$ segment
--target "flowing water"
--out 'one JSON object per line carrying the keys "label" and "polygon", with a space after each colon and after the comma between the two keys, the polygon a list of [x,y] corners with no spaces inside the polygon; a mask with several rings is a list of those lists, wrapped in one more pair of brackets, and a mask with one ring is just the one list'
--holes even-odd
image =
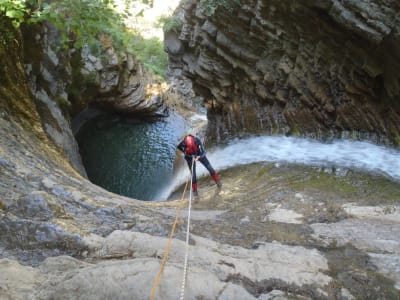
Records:
{"label": "flowing water", "polygon": [[167,118],[153,122],[122,118],[114,115],[103,114],[85,123],[79,131],[76,137],[79,145],[81,156],[89,178],[92,182],[114,193],[142,200],[154,200],[157,192],[169,182],[172,176],[176,145],[185,132],[185,123],[183,119],[173,114]]}
{"label": "flowing water", "polygon": [[[281,162],[317,166],[321,166],[344,167],[369,172],[382,174],[397,181],[400,181],[400,151],[398,150],[376,145],[366,142],[343,140],[334,141],[329,143],[323,143],[306,139],[278,136],[260,136],[243,139],[237,139],[222,147],[215,148],[210,150],[207,155],[212,165],[217,171],[229,168],[234,166],[260,162]],[[183,167],[176,175],[173,182],[160,192],[157,197],[159,199],[167,199],[170,194],[180,185],[189,178],[189,172]],[[199,176],[207,174],[206,170],[202,167],[197,168]]]}
{"label": "flowing water", "polygon": [[[330,295],[339,295],[344,288],[357,299],[371,298],[394,299],[398,294],[398,287],[394,287],[394,281],[398,282],[398,224],[393,221],[398,215],[400,180],[400,150],[357,141],[339,140],[324,143],[307,139],[278,136],[255,136],[212,147],[206,146],[207,156],[217,172],[228,168],[230,172],[221,172],[224,187],[219,190],[205,180],[200,182],[200,200],[194,204],[192,233],[228,245],[256,249],[264,243],[275,243],[318,250],[314,252],[325,257],[329,271],[323,271],[334,279],[330,284]],[[191,177],[182,157],[181,164],[174,172],[175,146],[186,131],[184,120],[173,116],[162,121],[147,123],[108,116],[101,116],[88,122],[79,132],[78,139],[87,171],[92,181],[114,192],[145,200],[179,199],[183,189],[182,184]],[[171,225],[169,216],[175,217],[175,210],[168,205],[162,208],[162,214],[156,214],[132,225],[132,230],[157,235],[167,235]],[[245,278],[251,289],[263,289],[267,286],[274,286],[275,281],[250,282]],[[302,295],[315,295],[312,286],[294,287]],[[203,166],[197,166],[199,176],[209,175]],[[294,286],[282,281],[283,290],[293,290]],[[184,231],[178,229],[175,236],[184,239]],[[350,216],[358,211],[360,218]],[[374,217],[361,218],[364,213]],[[347,168],[361,172],[347,172]],[[318,166],[312,168],[302,166]]]}
{"label": "flowing water", "polygon": [[[173,171],[177,144],[187,129],[183,119],[174,115],[160,121],[152,122],[124,119],[120,117],[107,115],[101,115],[85,124],[79,132],[77,137],[83,161],[90,180],[96,184],[116,193],[134,198],[145,200],[166,200],[172,192],[190,177],[187,166],[182,163],[180,169]],[[400,182],[400,151],[366,142],[344,140],[340,140],[324,143],[306,139],[278,136],[258,136],[244,139],[236,139],[225,145],[210,149],[207,154],[212,165],[217,171],[236,166],[260,162],[289,163],[316,166],[343,167],[381,174]],[[199,177],[208,174],[203,166],[197,166]]]}

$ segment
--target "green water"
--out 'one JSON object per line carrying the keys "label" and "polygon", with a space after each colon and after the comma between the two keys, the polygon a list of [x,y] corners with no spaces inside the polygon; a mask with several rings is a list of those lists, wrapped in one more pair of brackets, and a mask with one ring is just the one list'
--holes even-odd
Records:
{"label": "green water", "polygon": [[89,178],[92,182],[112,192],[122,195],[142,200],[157,200],[157,194],[162,189],[172,180],[173,164],[176,153],[176,145],[185,132],[185,123],[183,119],[175,115],[169,117],[162,120],[150,122],[123,118],[113,115],[103,114],[89,121],[80,129],[76,137],[79,145],[81,156]]}

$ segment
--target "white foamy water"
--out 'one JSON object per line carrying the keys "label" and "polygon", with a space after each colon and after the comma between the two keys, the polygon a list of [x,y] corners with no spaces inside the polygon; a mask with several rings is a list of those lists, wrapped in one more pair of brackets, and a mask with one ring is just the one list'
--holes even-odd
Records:
{"label": "white foamy water", "polygon": [[[222,147],[211,149],[207,152],[207,156],[214,168],[218,171],[236,166],[259,162],[282,162],[300,164],[314,166],[331,166],[362,170],[369,172],[382,174],[393,179],[400,181],[400,151],[366,142],[344,140],[340,140],[329,143],[323,143],[312,140],[288,137],[270,136],[262,136],[236,140]],[[189,178],[189,172],[186,168],[178,173],[171,184],[160,195],[159,199],[166,199],[175,189]],[[203,176],[209,173],[202,165],[198,164],[198,176]]]}

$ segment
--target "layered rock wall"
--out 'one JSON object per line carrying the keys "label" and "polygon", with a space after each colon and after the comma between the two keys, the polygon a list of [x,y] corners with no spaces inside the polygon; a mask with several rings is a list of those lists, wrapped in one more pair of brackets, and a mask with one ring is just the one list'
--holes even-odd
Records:
{"label": "layered rock wall", "polygon": [[[77,87],[74,82],[76,74],[82,74],[81,79],[85,77],[85,53],[77,53],[81,63],[76,64],[70,50],[58,52],[59,41],[57,32],[51,26],[28,28],[16,30],[6,18],[0,18],[0,28],[4,31],[0,38],[0,249],[0,258],[6,257],[20,260],[25,263],[34,264],[49,256],[64,254],[79,256],[85,247],[81,241],[81,237],[89,232],[107,234],[116,229],[125,229],[132,227],[134,215],[139,215],[137,209],[143,206],[142,202],[112,194],[88,181],[81,163],[77,147],[70,126],[70,108],[84,109],[101,94],[102,89],[79,102],[70,88],[76,88],[84,94],[79,88],[89,87],[86,80],[82,80],[82,85]],[[147,99],[157,91],[150,89],[151,77],[146,71],[136,72],[142,65],[130,56],[118,56],[112,69],[108,59],[104,60],[101,68],[95,71],[99,78],[107,78],[114,70],[119,70],[117,83],[111,86],[106,80],[101,87],[105,89],[109,88],[107,96],[112,97],[117,102],[128,98],[121,99],[121,87],[129,88],[130,80],[120,80],[120,74],[128,74],[127,78],[136,79],[135,90],[131,95]],[[161,106],[158,100],[154,105],[135,106],[137,114],[144,110],[143,114],[156,113]],[[108,47],[109,57],[117,54]],[[9,298],[0,291],[0,298]],[[100,88],[96,83],[89,88]],[[127,205],[126,211],[118,205]],[[115,105],[108,109],[116,110]],[[4,285],[0,278],[0,287]],[[84,225],[89,220],[90,226]],[[95,61],[97,57],[89,57]],[[130,219],[126,223],[120,221]]]}
{"label": "layered rock wall", "polygon": [[114,49],[111,39],[102,36],[96,56],[90,51],[90,47],[86,45],[81,49],[63,49],[59,33],[54,26],[46,24],[31,26],[24,26],[21,38],[16,46],[23,50],[20,58],[29,84],[28,86],[34,100],[32,111],[37,111],[44,131],[79,173],[86,176],[79,153],[77,144],[71,129],[71,119],[93,104],[99,106],[104,109],[126,115],[159,116],[164,114],[164,110],[161,84],[155,81],[151,74],[144,70],[143,65],[131,54]]}
{"label": "layered rock wall", "polygon": [[[191,237],[189,249],[190,260],[185,296],[190,299],[267,299],[271,298],[352,299],[378,298],[395,300],[400,288],[399,263],[399,229],[398,184],[377,176],[370,177],[340,168],[311,168],[281,164],[257,164],[220,172],[224,182],[223,190],[217,189],[205,178],[199,181],[202,199],[193,204]],[[28,50],[20,34],[7,24],[8,35],[0,35],[0,267],[0,299],[97,299],[106,297],[114,299],[144,299],[150,295],[153,281],[159,270],[170,229],[177,212],[182,208],[182,201],[142,202],[110,193],[92,184],[75,170],[54,142],[45,126],[54,115],[47,105],[39,112],[40,102],[32,97],[33,89],[25,73],[30,64],[22,49]],[[183,272],[185,226],[177,226],[167,264],[156,296],[167,298],[177,298]],[[49,97],[52,93],[38,70],[52,69],[51,64],[39,63],[32,66],[33,76]]]}
{"label": "layered rock wall", "polygon": [[59,40],[59,33],[53,26],[45,25],[37,26],[24,27],[20,43],[22,43],[23,55],[20,59],[23,64],[25,74],[19,74],[23,77],[26,73],[26,78],[35,108],[35,112],[39,113],[41,125],[52,142],[60,148],[61,152],[80,174],[86,176],[86,172],[82,164],[77,144],[70,128],[69,117],[69,110],[71,105],[67,87],[71,86],[72,70],[68,51],[59,51],[61,44]]}
{"label": "layered rock wall", "polygon": [[400,3],[395,0],[338,1],[334,0],[308,1],[242,0],[241,6],[229,11],[220,7],[212,17],[206,17],[200,1],[185,1],[179,13],[184,24],[179,35],[168,33],[166,48],[169,53],[171,68],[181,68],[186,76],[192,79],[196,91],[206,97],[210,123],[208,132],[211,138],[219,140],[249,132],[263,132],[307,136],[319,138],[332,137],[366,138],[378,142],[400,144],[400,41]]}
{"label": "layered rock wall", "polygon": [[[83,71],[73,67],[70,58],[69,51],[56,52],[59,45],[57,34],[51,27],[24,28],[22,31],[14,29],[10,22],[0,18],[0,27],[6,32],[0,38],[0,135],[0,257],[12,257],[33,264],[45,257],[65,253],[77,255],[84,247],[81,242],[81,235],[86,232],[85,225],[76,223],[92,214],[87,211],[98,211],[101,215],[90,227],[98,232],[102,231],[105,214],[110,214],[107,207],[113,210],[117,204],[113,200],[114,195],[90,183],[85,177],[85,171],[81,163],[77,145],[71,131],[69,110],[74,100],[69,89],[74,86],[74,73]],[[120,226],[113,215],[105,231],[110,232]],[[116,202],[139,206],[133,199],[124,199]],[[84,196],[86,190],[91,190],[91,196]],[[87,98],[85,103],[86,107],[93,98]],[[124,214],[120,208],[115,214]],[[123,72],[125,65],[119,65]]]}
{"label": "layered rock wall", "polygon": [[98,53],[95,55],[87,44],[78,55],[77,64],[79,72],[75,73],[74,80],[75,86],[80,92],[76,93],[74,102],[82,104],[76,108],[79,112],[89,102],[95,103],[103,108],[114,111],[120,114],[128,115],[153,116],[161,116],[165,115],[165,109],[162,96],[163,88],[160,82],[150,73],[146,71],[143,65],[133,54],[118,50],[114,47],[111,39],[105,36],[100,37],[101,45],[101,49],[96,49]]}

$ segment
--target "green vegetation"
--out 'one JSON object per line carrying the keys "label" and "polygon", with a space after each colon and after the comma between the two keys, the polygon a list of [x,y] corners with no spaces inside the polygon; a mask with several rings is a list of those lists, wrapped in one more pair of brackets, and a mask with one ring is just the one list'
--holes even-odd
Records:
{"label": "green vegetation", "polygon": [[16,36],[16,30],[25,19],[25,15],[27,14],[28,10],[25,4],[25,1],[13,0],[15,1],[5,0],[0,0],[0,46],[7,47],[11,45],[17,41]]}
{"label": "green vegetation", "polygon": [[53,24],[58,28],[62,35],[62,42],[64,46],[71,46],[71,41],[74,47],[79,48],[85,43],[93,42],[97,38],[99,34],[108,34],[117,42],[121,40],[119,33],[124,31],[122,20],[125,15],[116,13],[114,0],[61,0],[44,3],[40,0],[0,0],[0,17],[4,17],[9,18],[16,29],[23,23],[35,23],[45,21]]}
{"label": "green vegetation", "polygon": [[[101,35],[111,36],[112,44],[116,49],[125,50],[134,54],[142,61],[148,70],[164,77],[164,75],[167,64],[167,56],[163,49],[163,42],[157,38],[150,38],[146,39],[141,36],[140,32],[133,33],[125,26],[124,22],[127,18],[132,16],[129,9],[132,2],[148,3],[150,1],[140,0],[125,0],[125,10],[117,13],[116,0],[61,0],[44,3],[40,0],[0,0],[0,18],[7,17],[17,29],[23,23],[27,24],[45,21],[55,25],[61,34],[61,47],[66,48],[73,47],[79,49],[85,44],[89,45],[91,52],[95,55],[100,55],[101,43]],[[12,40],[12,37],[7,39],[4,38],[8,31],[4,28],[0,28],[3,43]],[[175,21],[171,22],[164,21],[168,24],[175,24]],[[175,25],[165,25],[168,26],[177,26]]]}
{"label": "green vegetation", "polygon": [[263,176],[268,176],[268,172],[273,168],[273,165],[269,164],[271,165],[262,166],[258,172],[256,176],[256,179],[259,179],[265,177]]}
{"label": "green vegetation", "polygon": [[182,28],[182,22],[178,17],[174,16],[166,16],[164,15],[159,18],[158,22],[161,26],[159,27],[162,27],[164,32],[171,32],[171,31],[179,34]]}
{"label": "green vegetation", "polygon": [[68,113],[70,109],[72,104],[71,103],[69,100],[61,96],[59,96],[55,98],[56,102],[60,108],[64,113],[65,116],[68,116]]}
{"label": "green vegetation", "polygon": [[164,78],[166,68],[168,63],[167,55],[164,51],[163,41],[155,37],[146,39],[138,35],[134,36],[130,36],[128,40],[125,41],[127,46],[127,50],[135,54],[148,70]]}
{"label": "green vegetation", "polygon": [[108,0],[59,0],[48,4],[43,4],[39,11],[38,10],[32,18],[32,21],[47,21],[53,24],[59,29],[62,34],[62,41],[64,45],[72,43],[75,48],[80,48],[86,43],[95,43],[99,34],[106,34],[112,37],[114,43],[121,45],[121,33],[125,32],[124,26],[122,22],[122,16],[116,13],[113,2]]}
{"label": "green vegetation", "polygon": [[29,10],[27,6],[27,1],[23,0],[0,0],[0,17],[4,16],[10,19],[11,19],[12,23],[15,28],[18,28],[25,20],[25,16],[28,14]]}
{"label": "green vegetation", "polygon": [[231,11],[236,7],[240,5],[240,0],[200,0],[200,3],[202,7],[203,11],[205,15],[210,16],[214,15],[214,14],[218,8],[222,7],[228,10],[229,11]]}
{"label": "green vegetation", "polygon": [[[129,30],[124,23],[128,18],[134,17],[135,22],[139,22],[143,16],[143,9],[139,12],[132,14],[131,9],[134,3],[143,5],[150,8],[154,4],[150,0],[125,0],[123,10],[116,5],[121,1],[113,0],[60,0],[54,1],[32,0],[0,0],[0,18],[7,17],[16,29],[23,23],[35,23],[44,21],[54,24],[61,33],[61,48],[81,48],[84,44],[88,44],[93,54],[98,55],[101,47],[100,36],[105,35],[111,37],[113,46],[117,49],[126,50],[136,55],[143,63],[148,70],[164,78],[168,60],[163,47],[163,42],[160,38],[143,36],[140,31]],[[240,4],[240,0],[200,0],[204,13],[210,17],[220,7],[230,10]],[[172,31],[179,33],[182,27],[182,22],[178,17],[164,16],[160,17],[155,25],[165,31]],[[0,28],[3,44],[14,39],[11,37],[6,38],[9,32],[4,28]]]}
{"label": "green vegetation", "polygon": [[344,197],[353,194],[357,192],[358,190],[357,186],[355,186],[344,177],[343,178],[334,176],[334,173],[330,174],[320,170],[316,169],[311,169],[308,174],[308,176],[304,176],[303,181],[293,182],[290,186],[296,190],[313,189],[319,190],[322,189],[329,191],[335,191],[335,193]]}
{"label": "green vegetation", "polygon": [[0,210],[4,210],[6,207],[6,206],[3,200],[1,198],[0,201]]}

